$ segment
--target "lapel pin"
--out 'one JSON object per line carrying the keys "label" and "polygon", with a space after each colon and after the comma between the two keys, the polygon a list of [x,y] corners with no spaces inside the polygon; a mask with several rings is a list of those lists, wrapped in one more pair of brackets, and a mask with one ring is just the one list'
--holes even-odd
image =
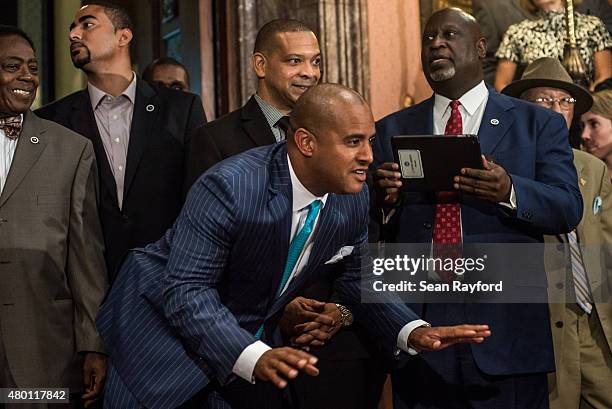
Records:
{"label": "lapel pin", "polygon": [[584,178],[581,177],[580,180],[580,184],[583,186],[585,186],[587,182]]}
{"label": "lapel pin", "polygon": [[594,215],[598,214],[602,206],[603,202],[600,196],[598,196],[594,199],[593,204],[593,213]]}
{"label": "lapel pin", "polygon": [[36,137],[34,136],[30,138],[30,142],[33,144],[37,144],[39,143],[39,139]]}
{"label": "lapel pin", "polygon": [[151,112],[154,111],[155,108],[154,105],[150,104],[146,106],[146,110],[147,112]]}
{"label": "lapel pin", "polygon": [[495,118],[494,118],[490,120],[491,125],[497,126],[499,124],[499,120]]}

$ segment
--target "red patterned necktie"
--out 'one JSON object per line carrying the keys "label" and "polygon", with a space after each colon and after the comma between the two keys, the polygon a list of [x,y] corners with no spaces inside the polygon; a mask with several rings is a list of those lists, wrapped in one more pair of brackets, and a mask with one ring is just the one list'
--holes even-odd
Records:
{"label": "red patterned necktie", "polygon": [[[460,205],[457,201],[457,196],[456,192],[438,192],[434,222],[433,233],[433,257],[442,259],[443,263],[446,258],[456,259],[460,257],[462,252],[461,219]],[[460,103],[457,99],[450,102],[451,114],[445,128],[445,135],[458,135],[463,133],[462,120],[461,114],[459,110]],[[452,281],[454,277],[454,271],[439,271],[438,273],[443,281]]]}
{"label": "red patterned necktie", "polygon": [[19,116],[15,116],[0,118],[0,130],[2,130],[8,138],[13,139],[17,139],[21,132],[22,126],[21,115],[17,115]]}

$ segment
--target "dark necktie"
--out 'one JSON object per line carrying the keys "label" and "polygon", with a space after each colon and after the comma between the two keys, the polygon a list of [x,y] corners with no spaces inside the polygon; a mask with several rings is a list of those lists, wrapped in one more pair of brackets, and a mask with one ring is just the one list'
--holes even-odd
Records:
{"label": "dark necktie", "polygon": [[18,138],[22,130],[21,115],[17,115],[19,116],[15,116],[0,118],[0,130],[2,130],[8,138],[14,140]]}
{"label": "dark necktie", "polygon": [[283,116],[277,121],[275,125],[281,129],[284,133],[285,137],[286,140],[286,136],[288,132],[289,126],[290,128],[289,116]]}
{"label": "dark necktie", "polygon": [[[433,257],[443,259],[450,258],[455,259],[460,257],[462,252],[461,217],[460,206],[457,202],[457,196],[456,192],[438,192],[434,222],[433,233]],[[450,101],[451,113],[445,129],[445,135],[457,135],[462,134],[462,118],[459,110],[460,102],[456,100]],[[454,274],[452,271],[440,271],[439,274],[444,281],[452,281]]]}

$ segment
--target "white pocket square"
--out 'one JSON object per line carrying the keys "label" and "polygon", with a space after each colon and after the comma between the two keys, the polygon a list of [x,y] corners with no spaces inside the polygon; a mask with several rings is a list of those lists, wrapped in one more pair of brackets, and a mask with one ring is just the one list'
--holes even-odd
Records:
{"label": "white pocket square", "polygon": [[338,262],[353,252],[354,246],[344,246],[339,249],[339,250],[334,256],[324,263],[325,264],[333,264]]}

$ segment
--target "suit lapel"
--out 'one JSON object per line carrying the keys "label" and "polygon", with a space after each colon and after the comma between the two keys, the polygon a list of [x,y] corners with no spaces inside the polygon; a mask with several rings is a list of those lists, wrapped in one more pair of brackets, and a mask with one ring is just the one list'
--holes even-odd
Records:
{"label": "suit lapel", "polygon": [[[588,199],[593,195],[588,194],[590,186],[587,186],[588,182],[583,166],[585,164],[579,160],[574,160],[574,164],[576,168],[578,180],[579,189],[580,189],[583,200]],[[581,222],[576,228],[576,230],[578,237],[581,242],[584,242],[584,225],[587,223]],[[592,210],[592,203],[584,203],[582,221],[587,220],[586,217],[588,211]]]}
{"label": "suit lapel", "polygon": [[241,114],[242,124],[246,133],[256,146],[263,146],[273,144],[277,142],[265,117],[254,96],[252,96],[242,109]]}
{"label": "suit lapel", "polygon": [[335,204],[336,198],[333,194],[329,194],[326,205],[323,209],[314,234],[314,241],[308,261],[298,276],[291,281],[286,291],[276,300],[268,313],[268,317],[272,316],[285,306],[294,297],[296,292],[320,264],[324,262],[325,255],[330,253],[329,249],[334,242],[333,238],[339,226],[339,216]]}
{"label": "suit lapel", "polygon": [[493,90],[489,87],[489,96],[485,110],[478,133],[482,154],[494,154],[496,148],[512,126],[514,121],[513,117],[509,112],[513,107],[512,102],[508,99],[503,99]]}
{"label": "suit lapel", "polygon": [[270,197],[268,204],[268,209],[275,220],[281,221],[274,224],[274,246],[275,252],[280,256],[272,258],[270,267],[273,274],[273,278],[270,284],[269,292],[272,306],[282,277],[288,253],[292,216],[292,190],[291,183],[286,155],[286,149],[279,149],[270,168],[270,183],[269,187]]}
{"label": "suit lapel", "polygon": [[413,110],[409,111],[411,118],[408,118],[405,122],[407,128],[405,134],[418,135],[428,135],[433,133],[433,116],[434,96],[426,100],[422,103],[416,106]]}
{"label": "suit lapel", "polygon": [[138,77],[137,82],[136,98],[134,102],[134,108],[131,126],[124,185],[124,203],[128,194],[144,151],[147,145],[147,139],[151,137],[154,133],[154,126],[159,113],[162,108],[161,104],[161,100],[157,95],[152,87]]}
{"label": "suit lapel", "polygon": [[96,157],[100,178],[112,196],[118,207],[116,183],[109,164],[106,152],[103,145],[99,132],[92,107],[90,97],[87,89],[84,89],[76,99],[72,108],[73,114],[71,117],[71,129],[91,140],[93,145]]}
{"label": "suit lapel", "polygon": [[31,111],[27,111],[24,115],[22,132],[18,140],[14,156],[4,188],[0,197],[0,207],[4,205],[8,199],[21,183],[29,171],[36,162],[46,147],[47,141],[44,135],[45,131],[44,123],[37,118]]}

